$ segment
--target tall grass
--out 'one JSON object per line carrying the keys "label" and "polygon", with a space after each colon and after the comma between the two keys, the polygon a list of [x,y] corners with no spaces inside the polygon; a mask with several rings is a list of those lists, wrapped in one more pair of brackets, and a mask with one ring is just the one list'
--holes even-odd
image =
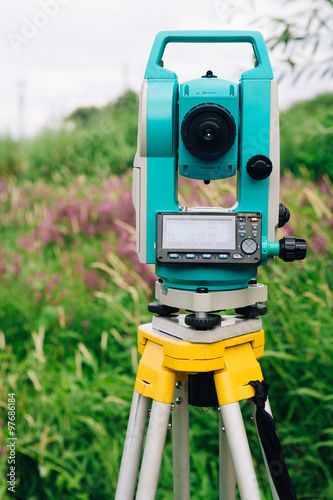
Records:
{"label": "tall grass", "polygon": [[[17,400],[17,499],[113,499],[138,360],[136,345],[137,326],[151,317],[146,311],[147,302],[152,299],[154,270],[138,263],[135,250],[135,215],[131,202],[130,173],[121,177],[113,177],[92,185],[84,175],[73,178],[66,187],[52,182],[2,181],[0,185],[0,226],[2,237],[0,252],[1,301],[0,306],[0,417],[2,424],[2,437],[0,469],[0,498],[6,498],[6,414],[8,392],[15,392]],[[300,499],[327,499],[333,497],[333,439],[332,420],[333,400],[331,395],[333,354],[332,317],[333,291],[332,248],[333,206],[330,181],[324,177],[317,185],[289,176],[281,180],[281,199],[292,211],[292,219],[279,236],[292,233],[308,240],[309,249],[306,261],[288,264],[277,260],[273,267],[260,269],[260,281],[269,285],[268,315],[262,318],[266,335],[266,353],[261,363],[266,378],[271,384],[271,403],[295,488]],[[209,412],[191,408],[191,466],[192,499],[218,499],[218,412],[212,408]],[[223,183],[215,182],[206,188],[200,185],[196,187],[193,204],[210,201],[219,205],[232,194],[232,188],[223,188]],[[158,499],[172,499],[171,437],[168,433],[160,480]],[[263,498],[270,499],[253,424],[246,404],[244,413],[262,491]],[[184,185],[182,196],[191,198]]]}

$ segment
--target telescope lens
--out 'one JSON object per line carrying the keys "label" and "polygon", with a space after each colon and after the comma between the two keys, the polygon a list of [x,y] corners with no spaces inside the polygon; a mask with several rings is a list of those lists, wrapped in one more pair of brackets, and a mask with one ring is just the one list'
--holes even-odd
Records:
{"label": "telescope lens", "polygon": [[214,134],[213,130],[208,128],[208,129],[205,130],[203,135],[205,140],[210,141],[212,138],[213,140]]}
{"label": "telescope lens", "polygon": [[230,112],[223,107],[216,104],[202,104],[191,109],[184,118],[181,127],[181,138],[187,150],[193,155],[200,159],[207,160],[213,160],[221,157],[228,152],[235,140],[236,134],[236,127],[234,119]]}

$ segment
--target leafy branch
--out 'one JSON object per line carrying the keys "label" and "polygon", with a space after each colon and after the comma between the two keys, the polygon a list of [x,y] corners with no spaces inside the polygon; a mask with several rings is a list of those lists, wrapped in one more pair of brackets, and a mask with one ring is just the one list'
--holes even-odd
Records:
{"label": "leafy branch", "polygon": [[269,26],[271,34],[267,41],[268,47],[272,50],[278,51],[281,55],[281,62],[295,73],[295,81],[302,77],[312,78],[315,75],[321,78],[333,78],[333,57],[332,53],[333,45],[333,0],[312,0],[313,8],[306,8],[303,0],[287,0],[282,4],[286,7],[293,7],[293,12],[283,17],[271,17],[265,20],[265,24]]}

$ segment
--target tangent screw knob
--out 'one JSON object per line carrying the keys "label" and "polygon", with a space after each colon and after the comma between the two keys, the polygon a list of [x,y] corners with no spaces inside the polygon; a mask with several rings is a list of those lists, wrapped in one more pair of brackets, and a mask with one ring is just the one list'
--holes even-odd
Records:
{"label": "tangent screw knob", "polygon": [[151,313],[156,314],[162,316],[168,316],[179,311],[179,309],[177,308],[166,305],[159,302],[153,302],[148,304],[148,311]]}
{"label": "tangent screw knob", "polygon": [[279,218],[278,227],[280,228],[282,227],[289,221],[290,217],[290,212],[288,208],[282,203],[280,203],[279,206]]}
{"label": "tangent screw knob", "polygon": [[279,240],[280,248],[279,257],[283,260],[287,262],[291,262],[297,260],[303,260],[306,256],[307,248],[307,244],[305,239],[300,238],[296,238],[292,236],[286,236]]}
{"label": "tangent screw knob", "polygon": [[248,160],[246,167],[248,173],[250,177],[256,180],[262,180],[266,178],[271,174],[273,166],[271,160],[267,156],[263,155],[255,155]]}

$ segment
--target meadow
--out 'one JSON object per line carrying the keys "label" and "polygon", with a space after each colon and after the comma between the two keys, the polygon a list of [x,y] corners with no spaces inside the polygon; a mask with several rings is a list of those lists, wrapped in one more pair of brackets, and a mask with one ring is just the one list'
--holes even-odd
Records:
{"label": "meadow", "polygon": [[[15,498],[27,500],[102,500],[114,497],[138,359],[136,344],[137,326],[151,320],[146,304],[153,299],[155,277],[152,267],[138,263],[135,247],[135,214],[131,199],[131,165],[136,145],[137,96],[130,92],[104,109],[79,110],[66,120],[61,130],[41,132],[36,138],[18,143],[6,137],[0,140],[0,248],[0,498]],[[320,170],[316,175],[304,152],[294,172],[283,170],[280,199],[291,211],[291,220],[279,233],[279,237],[289,234],[305,238],[309,244],[306,260],[288,264],[276,259],[274,266],[259,269],[259,281],[269,286],[268,314],[262,319],[266,338],[265,354],[261,363],[266,380],[271,384],[270,400],[291,477],[299,499],[333,499],[333,397],[332,393],[333,375],[333,246],[332,242],[333,214],[332,179]],[[191,408],[191,484],[193,500],[218,500],[218,411]],[[193,201],[219,205],[230,198],[233,189],[217,182],[207,186],[197,182],[194,190],[182,181],[182,196]],[[8,394],[15,393],[16,483],[15,492],[8,492]],[[249,407],[242,405],[263,499],[271,499]],[[171,433],[168,433],[157,500],[172,500],[172,460]],[[297,114],[294,109],[285,120],[282,136]]]}

